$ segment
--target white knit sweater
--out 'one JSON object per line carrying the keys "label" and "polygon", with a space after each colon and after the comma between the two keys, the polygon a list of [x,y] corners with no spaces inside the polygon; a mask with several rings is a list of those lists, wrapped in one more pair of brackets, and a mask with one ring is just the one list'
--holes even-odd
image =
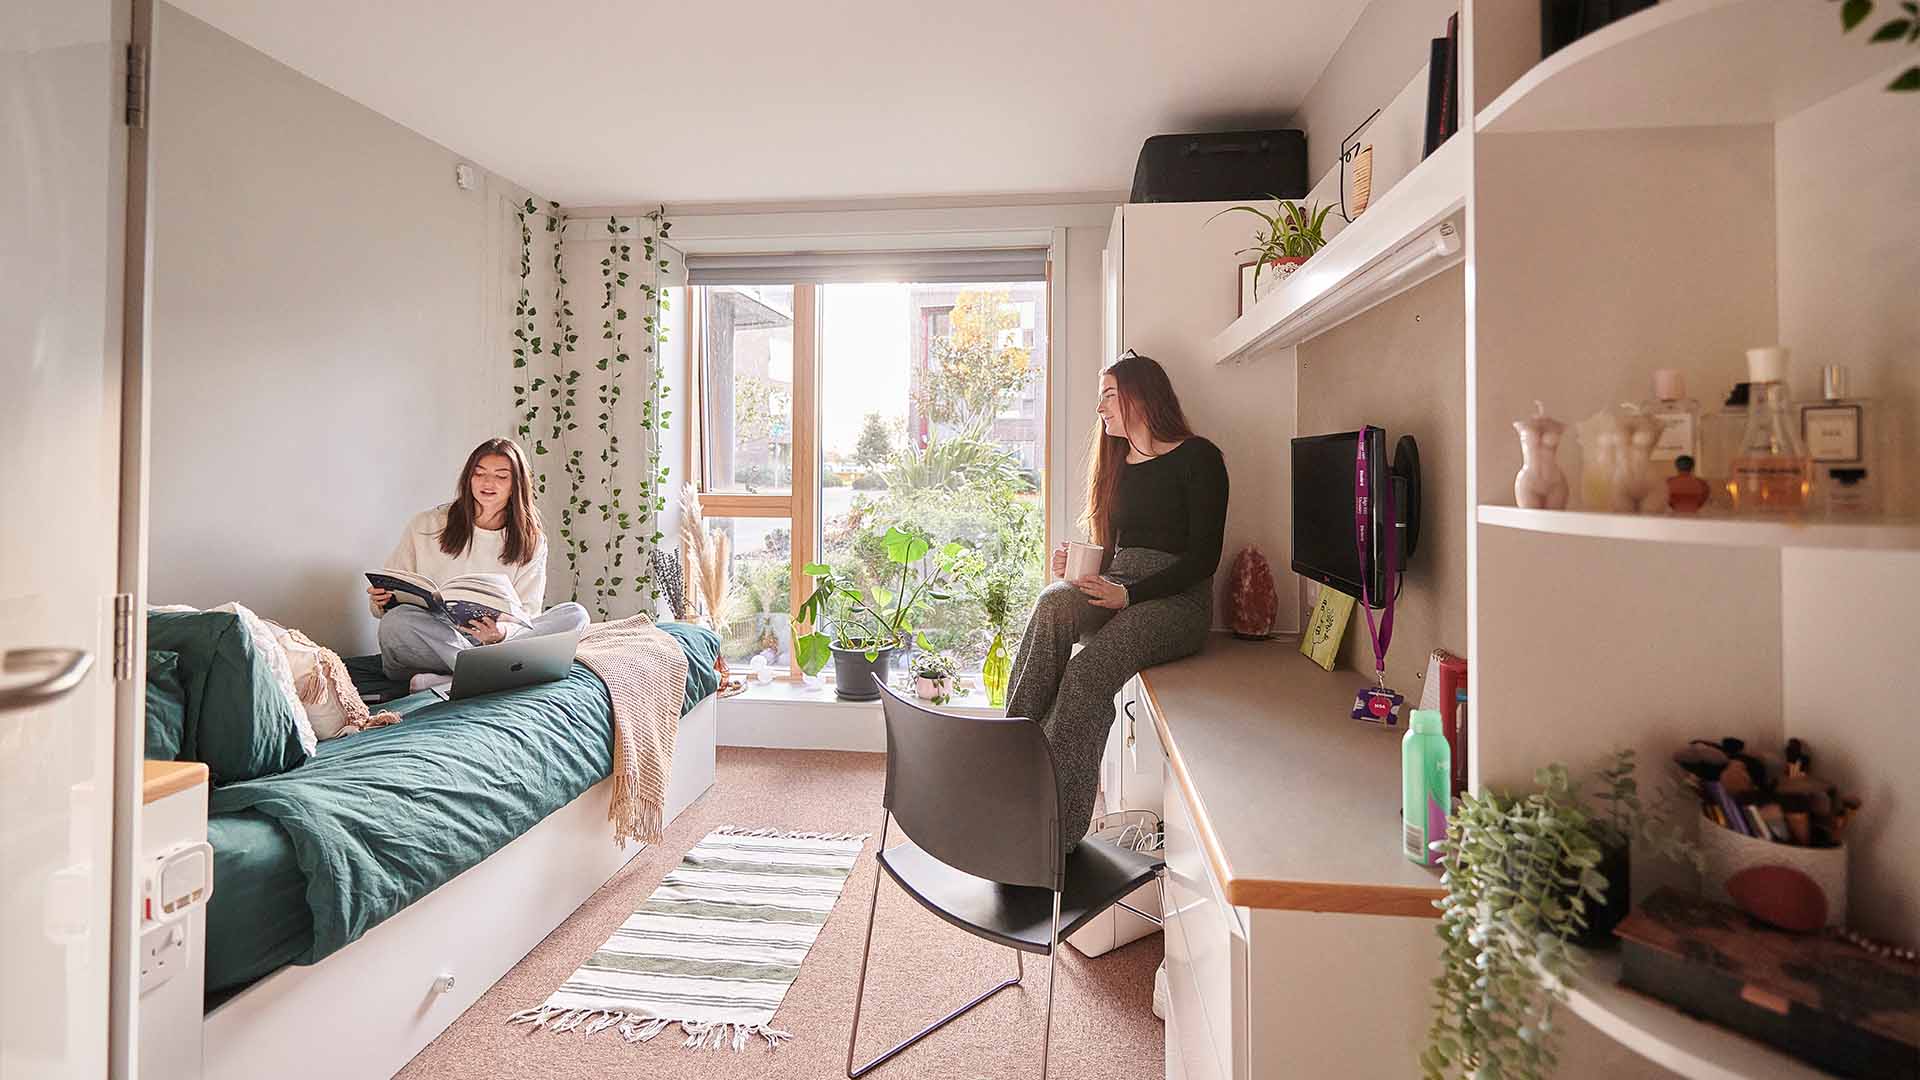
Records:
{"label": "white knit sweater", "polygon": [[[467,549],[459,555],[448,555],[441,549],[438,538],[446,523],[450,503],[419,513],[409,520],[401,539],[383,567],[415,572],[442,583],[453,577],[468,573],[501,573],[510,579],[526,615],[530,618],[542,612],[546,584],[548,547],[543,534],[533,556],[525,565],[503,563],[504,530],[474,529]],[[382,613],[369,602],[369,606],[376,618]]]}

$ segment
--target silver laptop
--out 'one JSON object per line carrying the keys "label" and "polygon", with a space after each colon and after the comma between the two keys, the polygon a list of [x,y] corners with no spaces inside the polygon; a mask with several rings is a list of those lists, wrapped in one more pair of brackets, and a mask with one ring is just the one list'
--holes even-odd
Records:
{"label": "silver laptop", "polygon": [[579,631],[518,637],[497,644],[469,648],[457,653],[451,684],[446,690],[447,699],[455,700],[563,679],[569,673],[576,654]]}

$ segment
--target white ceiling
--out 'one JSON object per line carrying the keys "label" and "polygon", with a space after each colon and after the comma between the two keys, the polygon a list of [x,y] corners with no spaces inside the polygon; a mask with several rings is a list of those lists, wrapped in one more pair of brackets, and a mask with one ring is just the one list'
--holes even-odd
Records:
{"label": "white ceiling", "polygon": [[548,198],[579,207],[656,201],[708,203],[1125,190],[1142,140],[1159,133],[1275,126],[1293,113],[1365,5],[1363,0],[923,0],[738,0],[722,4],[652,0],[325,0],[175,0],[179,7],[323,83]]}

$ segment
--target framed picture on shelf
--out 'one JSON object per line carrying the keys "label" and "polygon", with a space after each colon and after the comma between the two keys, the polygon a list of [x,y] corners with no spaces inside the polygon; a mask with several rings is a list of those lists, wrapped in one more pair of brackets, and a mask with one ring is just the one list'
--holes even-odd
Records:
{"label": "framed picture on shelf", "polygon": [[1239,287],[1236,317],[1242,315],[1255,304],[1255,274],[1258,261],[1250,261],[1238,265],[1238,279]]}

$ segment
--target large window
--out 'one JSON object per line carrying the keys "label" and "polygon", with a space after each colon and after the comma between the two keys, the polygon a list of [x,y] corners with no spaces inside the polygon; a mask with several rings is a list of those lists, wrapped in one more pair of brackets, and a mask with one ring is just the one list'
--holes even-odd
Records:
{"label": "large window", "polygon": [[724,614],[726,656],[738,664],[760,657],[791,671],[794,606],[812,585],[800,568],[824,560],[882,598],[899,586],[888,572],[882,538],[893,525],[922,531],[940,545],[955,541],[967,549],[969,589],[922,612],[916,626],[928,646],[953,653],[967,670],[978,670],[992,633],[979,595],[995,586],[1006,595],[1014,635],[1044,582],[1046,548],[1048,289],[1044,279],[971,283],[870,282],[786,285],[702,285],[694,288],[699,380],[698,466],[709,520],[728,532],[732,544],[733,602]]}

